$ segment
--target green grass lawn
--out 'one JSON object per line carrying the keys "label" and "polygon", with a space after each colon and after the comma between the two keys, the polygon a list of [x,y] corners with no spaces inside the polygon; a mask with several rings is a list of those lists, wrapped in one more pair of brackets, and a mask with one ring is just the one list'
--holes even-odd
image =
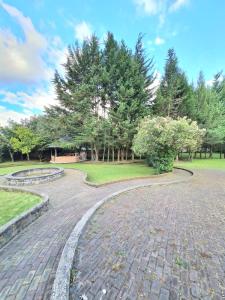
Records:
{"label": "green grass lawn", "polygon": [[[30,168],[47,167],[52,166],[56,166],[64,168],[68,168],[77,169],[84,171],[88,174],[88,180],[94,183],[100,184],[124,179],[129,179],[148,176],[156,174],[154,170],[143,163],[130,163],[126,164],[108,163],[87,163],[89,162],[83,163],[59,164],[40,163],[36,161],[29,161],[31,162],[23,161],[12,163],[0,163],[0,175],[5,175],[14,172]],[[181,161],[175,164],[175,166],[187,168],[192,169],[221,169],[225,171],[225,159],[212,158],[214,159],[194,159],[192,162],[188,161]]]}
{"label": "green grass lawn", "polygon": [[72,167],[84,171],[88,174],[88,178],[87,178],[90,182],[99,183],[97,184],[105,183],[118,180],[135,178],[140,177],[145,177],[156,174],[155,173],[153,169],[142,163],[120,164],[104,163],[92,164],[94,163],[87,164],[89,163],[78,163],[77,165],[73,164]]}
{"label": "green grass lawn", "polygon": [[32,164],[32,162],[28,163],[18,162],[19,163],[14,163],[10,165],[6,164],[7,163],[0,164],[0,175],[5,175],[14,172],[30,168],[47,167],[52,166],[56,166],[64,168],[69,168],[78,169],[84,171],[88,174],[88,180],[94,183],[100,184],[118,180],[126,179],[130,179],[140,177],[145,177],[156,174],[154,170],[143,163],[118,164],[108,163],[83,163],[61,164],[42,164],[38,163]]}
{"label": "green grass lawn", "polygon": [[9,221],[13,218],[24,212],[32,207],[41,201],[41,197],[27,193],[19,192],[15,192],[0,190],[0,226],[1,226]]}
{"label": "green grass lawn", "polygon": [[213,169],[224,170],[225,172],[225,159],[220,159],[214,158],[216,159],[194,159],[191,161],[180,161],[177,163],[175,163],[175,166],[179,167],[183,167],[188,169]]}

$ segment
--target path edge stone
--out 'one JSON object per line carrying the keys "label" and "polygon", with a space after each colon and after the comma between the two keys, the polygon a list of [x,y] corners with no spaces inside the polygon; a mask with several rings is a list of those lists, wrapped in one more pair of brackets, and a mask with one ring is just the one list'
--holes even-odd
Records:
{"label": "path edge stone", "polygon": [[46,211],[48,210],[49,200],[49,199],[48,195],[34,191],[29,190],[22,188],[8,186],[4,186],[0,185],[0,189],[2,190],[9,191],[15,191],[27,193],[35,195],[41,197],[42,201],[34,206],[28,210],[22,213],[8,222],[2,226],[0,228],[0,250],[13,238],[19,233],[26,227],[33,222],[39,217]]}
{"label": "path edge stone", "polygon": [[[115,197],[123,193],[140,188],[144,187],[153,186],[164,186],[168,185],[181,183],[186,182],[190,180],[195,173],[190,170],[182,168],[175,168],[188,172],[191,176],[185,179],[159,183],[152,183],[140,184],[135,186],[120,190],[105,197],[89,209],[76,224],[67,241],[64,247],[60,258],[52,288],[50,300],[68,300],[69,298],[70,279],[71,271],[73,263],[74,256],[78,245],[79,239],[91,218],[100,207],[105,203]],[[85,176],[85,172],[81,172],[84,174]]]}

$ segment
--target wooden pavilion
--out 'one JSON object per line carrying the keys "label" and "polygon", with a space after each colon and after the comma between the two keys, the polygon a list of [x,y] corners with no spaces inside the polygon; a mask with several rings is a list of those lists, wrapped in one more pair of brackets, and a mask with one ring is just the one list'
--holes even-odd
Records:
{"label": "wooden pavilion", "polygon": [[[65,139],[60,139],[60,140],[49,145],[48,148],[51,149],[51,158],[50,163],[74,163],[86,160],[86,153],[87,152],[83,151],[78,152],[76,146],[72,142]],[[65,150],[63,151],[64,153],[62,154],[58,154],[59,151],[57,150]]]}

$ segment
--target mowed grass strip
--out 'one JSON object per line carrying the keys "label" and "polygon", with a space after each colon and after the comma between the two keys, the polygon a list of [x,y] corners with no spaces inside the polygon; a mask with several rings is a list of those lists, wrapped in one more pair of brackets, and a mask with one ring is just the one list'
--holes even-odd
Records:
{"label": "mowed grass strip", "polygon": [[88,164],[89,163],[80,163],[78,164],[73,164],[75,168],[83,171],[87,173],[88,175],[87,179],[91,182],[95,183],[100,184],[116,181],[120,180],[137,178],[140,177],[147,177],[153,175],[155,175],[155,170],[144,164],[140,163],[123,164],[101,163],[95,163],[97,164],[92,163]]}
{"label": "mowed grass strip", "polygon": [[143,163],[128,163],[124,164],[102,163],[82,163],[60,164],[48,164],[50,163],[42,164],[29,164],[27,163],[23,165],[20,161],[17,166],[15,162],[12,166],[0,164],[0,175],[4,175],[12,173],[18,171],[31,168],[48,167],[57,167],[77,169],[86,172],[88,175],[88,180],[94,183],[101,184],[120,180],[137,178],[140,177],[147,177],[156,174],[154,169],[148,166]]}
{"label": "mowed grass strip", "polygon": [[191,161],[182,161],[175,163],[175,166],[190,169],[207,169],[224,170],[225,172],[225,159],[222,159],[217,158],[213,159],[194,159]]}
{"label": "mowed grass strip", "polygon": [[6,191],[0,189],[0,226],[2,226],[15,217],[28,210],[32,207],[41,202],[41,198],[38,196],[23,192]]}

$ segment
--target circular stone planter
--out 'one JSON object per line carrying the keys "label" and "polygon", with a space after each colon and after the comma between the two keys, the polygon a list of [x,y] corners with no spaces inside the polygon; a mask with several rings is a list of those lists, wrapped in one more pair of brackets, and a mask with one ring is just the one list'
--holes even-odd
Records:
{"label": "circular stone planter", "polygon": [[52,181],[64,175],[64,169],[55,167],[51,167],[47,168],[36,168],[19,171],[5,176],[8,185],[15,186],[33,185],[42,183]]}

